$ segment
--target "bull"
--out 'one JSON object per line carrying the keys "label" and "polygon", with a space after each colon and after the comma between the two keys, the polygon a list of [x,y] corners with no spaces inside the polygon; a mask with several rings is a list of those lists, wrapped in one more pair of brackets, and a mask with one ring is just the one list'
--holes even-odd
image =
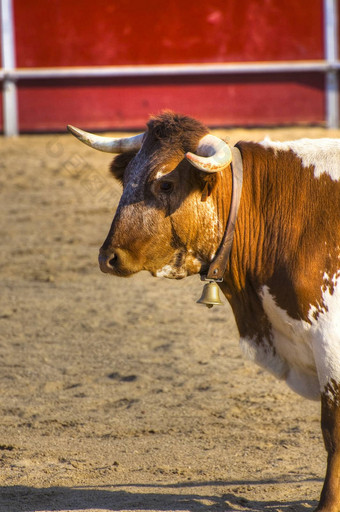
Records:
{"label": "bull", "polygon": [[[240,154],[243,168],[243,184],[228,251],[219,286],[231,305],[240,336],[240,346],[244,355],[286,382],[291,389],[308,399],[321,400],[321,425],[327,456],[327,468],[317,512],[340,512],[340,139],[301,140],[288,142],[239,142],[236,147]],[[119,139],[94,135],[72,127],[68,128],[78,139],[96,149],[117,154],[111,165],[112,175],[123,184],[123,192],[108,235],[100,250],[99,265],[103,272],[126,277],[145,269],[155,276],[180,279],[193,274],[207,275],[223,246],[233,201],[233,148],[209,132],[208,128],[194,119],[169,112],[149,119],[145,133],[127,138]]]}

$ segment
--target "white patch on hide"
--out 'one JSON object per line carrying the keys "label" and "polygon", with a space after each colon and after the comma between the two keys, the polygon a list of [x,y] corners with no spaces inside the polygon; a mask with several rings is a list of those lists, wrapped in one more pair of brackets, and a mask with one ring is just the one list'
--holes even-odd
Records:
{"label": "white patch on hide", "polygon": [[274,337],[275,343],[275,352],[267,340],[261,340],[260,344],[247,338],[240,339],[241,350],[244,356],[267,370],[280,380],[284,380],[291,389],[303,397],[313,400],[319,400],[320,396],[320,388],[316,372],[310,372],[309,367],[306,371],[298,365],[293,364],[289,361],[285,360],[278,350],[278,346],[287,340],[285,336],[276,332]]}
{"label": "white patch on hide", "polygon": [[300,158],[304,167],[314,166],[314,176],[318,179],[323,173],[327,173],[334,181],[340,181],[340,139],[332,139],[328,138],[320,139],[309,139],[305,138],[300,140],[283,142],[271,141],[269,137],[266,137],[260,144],[266,148],[271,148],[277,151],[292,151]]}
{"label": "white patch on hide", "polygon": [[[328,287],[322,292],[323,304],[311,307],[309,317],[312,323],[311,333],[313,340],[313,348],[317,365],[318,372],[321,389],[323,391],[329,382],[334,381],[340,384],[340,286],[339,282],[340,276],[340,271],[330,279],[325,273],[324,278],[325,282],[332,282],[333,288]],[[313,315],[317,312],[317,318]]]}
{"label": "white patch on hide", "polygon": [[172,279],[178,279],[183,278],[187,276],[187,272],[185,269],[181,268],[175,268],[170,265],[165,265],[162,269],[158,270],[155,275],[156,277],[160,277]]}
{"label": "white patch on hide", "polygon": [[261,340],[260,344],[248,337],[240,338],[240,348],[245,358],[255,363],[269,371],[278,379],[285,379],[287,371],[287,365],[285,361],[281,359],[278,355],[274,353],[270,343],[265,339]]}
{"label": "white patch on hide", "polygon": [[[285,310],[281,309],[277,304],[274,297],[270,293],[268,287],[263,287],[261,295],[264,309],[271,323],[271,340],[262,340],[258,343],[254,340],[244,338],[240,340],[241,350],[246,357],[268,370],[278,378],[285,380],[289,387],[299,394],[310,399],[319,399],[320,393],[324,391],[328,383],[334,381],[340,383],[340,288],[339,283],[340,271],[330,279],[324,274],[324,282],[332,283],[333,287],[322,286],[322,305],[317,304],[310,306],[309,317],[310,322],[292,319]],[[273,345],[274,351],[271,346],[270,341]]]}
{"label": "white patch on hide", "polygon": [[[188,250],[188,251],[183,260],[181,266],[169,264],[166,265],[155,273],[155,277],[162,277],[172,279],[181,279],[186,277],[190,275],[199,273],[202,265],[202,261],[194,255],[192,250]],[[173,261],[176,261],[176,254],[175,256]]]}
{"label": "white patch on hide", "polygon": [[286,367],[284,378],[289,387],[299,394],[311,399],[318,399],[320,391],[313,350],[312,341],[308,335],[310,328],[310,324],[304,321],[292,319],[285,310],[281,309],[276,303],[275,299],[270,294],[268,287],[263,287],[262,292],[262,301],[263,307],[271,323],[271,328],[272,340],[277,356],[285,363]]}
{"label": "white patch on hide", "polygon": [[165,265],[164,267],[156,272],[156,277],[163,277],[168,278],[174,275],[174,270],[172,266],[170,265]]}

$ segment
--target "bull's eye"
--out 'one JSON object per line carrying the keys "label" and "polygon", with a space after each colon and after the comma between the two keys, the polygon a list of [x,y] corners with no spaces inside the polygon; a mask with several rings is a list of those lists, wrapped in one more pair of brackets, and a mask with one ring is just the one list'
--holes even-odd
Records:
{"label": "bull's eye", "polygon": [[167,194],[172,192],[173,188],[173,183],[170,181],[161,181],[159,185],[160,192],[167,193]]}

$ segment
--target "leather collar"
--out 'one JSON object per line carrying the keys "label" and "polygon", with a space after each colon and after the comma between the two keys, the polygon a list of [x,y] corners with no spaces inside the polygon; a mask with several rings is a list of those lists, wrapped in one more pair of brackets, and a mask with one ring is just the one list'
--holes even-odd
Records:
{"label": "leather collar", "polygon": [[217,253],[208,270],[207,274],[201,276],[201,280],[210,280],[222,282],[226,270],[232,246],[238,210],[241,198],[243,178],[243,166],[242,157],[239,150],[236,146],[231,148],[232,154],[231,170],[232,176],[232,194],[228,220],[225,232],[221,243]]}

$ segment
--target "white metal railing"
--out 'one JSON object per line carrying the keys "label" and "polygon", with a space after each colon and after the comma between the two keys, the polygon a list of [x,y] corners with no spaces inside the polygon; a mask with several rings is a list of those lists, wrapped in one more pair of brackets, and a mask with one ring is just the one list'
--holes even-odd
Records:
{"label": "white metal railing", "polygon": [[323,0],[324,12],[324,34],[325,60],[311,61],[262,62],[242,63],[188,64],[169,65],[78,67],[56,68],[16,68],[15,61],[15,45],[12,0],[0,0],[0,6],[2,37],[2,57],[3,67],[0,71],[0,79],[3,85],[4,135],[9,136],[18,135],[18,114],[16,82],[23,79],[52,79],[121,77],[142,76],[146,77],[159,76],[171,76],[229,74],[291,73],[320,72],[325,74],[326,120],[328,128],[339,128],[339,78],[340,62],[338,58],[338,23],[337,0]]}
{"label": "white metal railing", "polygon": [[17,68],[9,70],[7,69],[2,71],[3,78],[12,80],[29,79],[57,79],[99,77],[163,76],[199,75],[227,74],[246,74],[294,72],[321,72],[336,71],[340,69],[340,61],[331,63],[325,60],[317,61],[294,61],[272,62],[230,63],[200,64],[147,65],[125,66],[109,66],[53,68]]}
{"label": "white metal railing", "polygon": [[16,65],[15,54],[15,45],[12,0],[0,0],[0,4],[1,10],[0,14],[1,24],[2,47],[3,85],[3,108],[4,134],[8,136],[18,135],[18,114],[16,82],[14,78],[10,76],[10,73],[15,70]]}

